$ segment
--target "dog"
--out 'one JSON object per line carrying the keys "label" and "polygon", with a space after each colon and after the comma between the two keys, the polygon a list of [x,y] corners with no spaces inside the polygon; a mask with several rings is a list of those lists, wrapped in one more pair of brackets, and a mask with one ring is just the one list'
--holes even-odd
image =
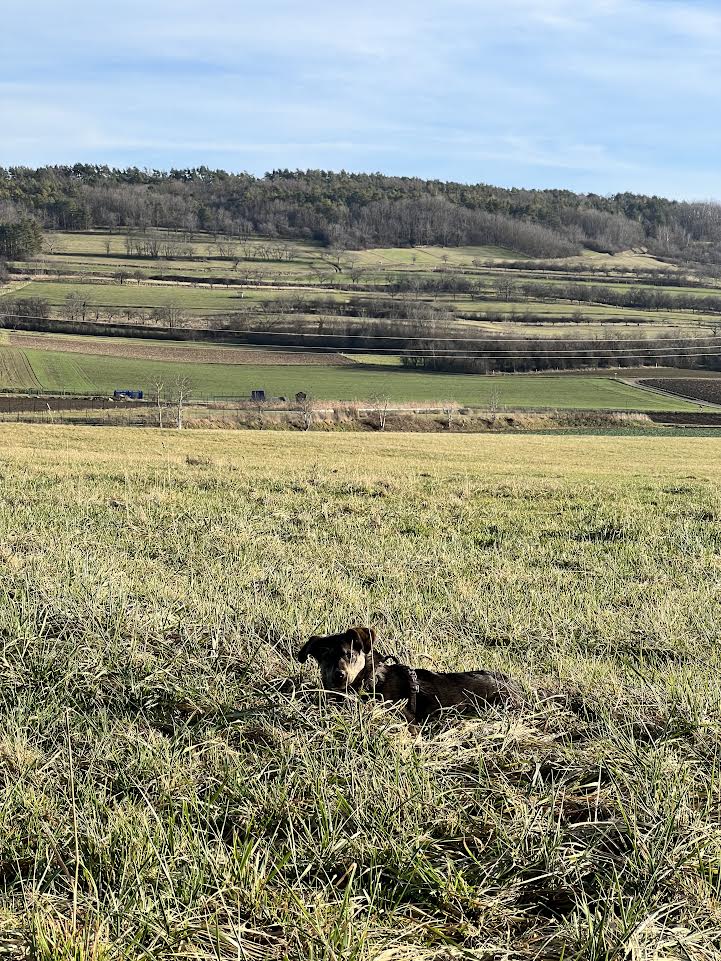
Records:
{"label": "dog", "polygon": [[523,695],[520,688],[507,674],[491,671],[444,673],[414,668],[398,663],[388,664],[393,658],[380,654],[375,648],[376,633],[371,627],[354,627],[341,634],[311,637],[295,656],[303,664],[311,657],[318,662],[324,689],[335,694],[363,693],[386,702],[405,702],[404,713],[409,722],[420,723],[442,710],[452,708],[466,712],[474,708],[518,703]]}

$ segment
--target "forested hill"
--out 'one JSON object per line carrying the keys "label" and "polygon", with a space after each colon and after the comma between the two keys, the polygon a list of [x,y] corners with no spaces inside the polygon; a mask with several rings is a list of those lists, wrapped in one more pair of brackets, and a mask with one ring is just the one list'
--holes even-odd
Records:
{"label": "forested hill", "polygon": [[499,244],[534,257],[568,256],[587,248],[609,253],[642,245],[662,257],[702,263],[721,263],[721,206],[713,203],[689,203],[626,193],[607,197],[560,190],[529,190],[344,172],[276,170],[261,177],[200,168],[166,172],[78,164],[38,168],[0,168],[0,223],[32,215],[45,227],[62,229],[159,227],[191,231],[199,229],[234,235],[254,234],[310,239],[332,246],[354,248],[367,246]]}

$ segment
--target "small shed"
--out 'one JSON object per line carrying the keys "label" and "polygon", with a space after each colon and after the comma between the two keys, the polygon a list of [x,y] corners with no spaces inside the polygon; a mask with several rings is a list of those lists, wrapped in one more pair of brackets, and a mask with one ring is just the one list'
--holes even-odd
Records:
{"label": "small shed", "polygon": [[264,402],[266,399],[265,391],[262,389],[255,389],[251,391],[251,400],[255,402]]}

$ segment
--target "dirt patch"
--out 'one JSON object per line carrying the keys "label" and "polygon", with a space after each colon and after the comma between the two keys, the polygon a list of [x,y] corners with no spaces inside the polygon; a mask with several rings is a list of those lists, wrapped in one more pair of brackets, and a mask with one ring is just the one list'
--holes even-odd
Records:
{"label": "dirt patch", "polygon": [[183,345],[118,342],[88,338],[78,339],[61,335],[37,335],[12,331],[9,336],[10,346],[25,348],[121,358],[173,362],[233,365],[328,366],[355,366],[354,361],[337,353],[261,350],[231,347],[190,347]]}
{"label": "dirt patch", "polygon": [[688,413],[674,412],[650,412],[649,417],[655,423],[670,426],[701,427],[707,427],[716,428],[721,427],[721,414],[707,413],[700,412],[696,413],[692,412]]}
{"label": "dirt patch", "polygon": [[693,400],[698,400],[714,404],[721,404],[721,377],[697,377],[645,379],[639,381],[639,385],[669,392]]}
{"label": "dirt patch", "polygon": [[77,411],[119,409],[131,409],[143,406],[137,402],[129,403],[117,402],[110,398],[104,397],[82,397],[42,395],[38,396],[8,395],[0,395],[0,413],[20,413],[43,414],[50,412],[73,410]]}

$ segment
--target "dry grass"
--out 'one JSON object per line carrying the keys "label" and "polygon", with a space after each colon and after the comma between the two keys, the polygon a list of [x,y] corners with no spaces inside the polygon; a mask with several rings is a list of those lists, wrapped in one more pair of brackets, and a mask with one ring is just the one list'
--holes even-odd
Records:
{"label": "dry grass", "polygon": [[[0,947],[8,956],[91,961],[120,958],[470,959],[716,960],[721,936],[718,625],[721,450],[714,441],[637,438],[193,433],[2,426],[0,430],[0,634],[2,642],[0,769],[4,787],[0,839]],[[387,648],[423,666],[508,669],[529,691],[526,708],[409,731],[396,712],[365,704],[329,705],[317,695],[313,673],[291,662],[291,654],[309,633],[374,622]],[[538,699],[538,687],[560,691],[560,702]]]}

